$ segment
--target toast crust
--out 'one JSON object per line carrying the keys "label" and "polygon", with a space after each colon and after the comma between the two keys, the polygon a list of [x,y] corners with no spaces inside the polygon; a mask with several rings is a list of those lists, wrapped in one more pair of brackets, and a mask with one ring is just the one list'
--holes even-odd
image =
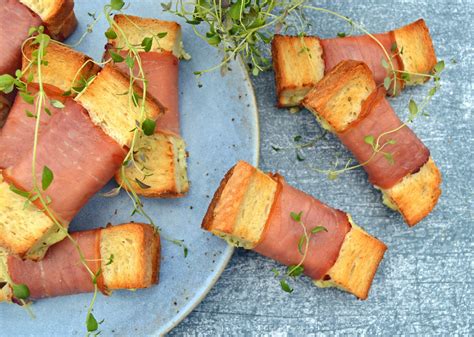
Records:
{"label": "toast crust", "polygon": [[[109,291],[120,289],[132,289],[147,288],[158,282],[160,247],[160,239],[158,234],[151,225],[136,223],[128,223],[114,226],[109,226],[103,229],[101,233],[101,254],[104,285]],[[113,253],[113,262],[107,265],[109,258]]]}
{"label": "toast crust", "polygon": [[410,227],[414,226],[429,214],[435,207],[441,194],[441,190],[440,186],[442,181],[442,177],[440,171],[431,157],[430,157],[427,163],[422,166],[418,172],[408,175],[400,182],[389,189],[382,190],[385,201],[394,206],[402,215],[404,219]]}
{"label": "toast crust", "polygon": [[[84,54],[55,41],[51,41],[47,46],[44,58],[48,65],[42,65],[42,79],[43,83],[53,86],[59,89],[62,93],[70,90],[71,88],[80,86],[82,81],[90,79],[93,76],[100,70],[99,66],[95,64],[91,58]],[[33,77],[32,83],[38,83],[37,70],[37,65],[30,63],[33,51],[37,50],[38,46],[31,43],[25,43],[22,65],[22,69],[24,73],[24,80],[31,74]]]}
{"label": "toast crust", "polygon": [[[135,160],[136,164],[140,167],[141,171],[137,169],[134,165],[125,168],[125,176],[135,192],[140,195],[157,198],[176,198],[184,196],[189,191],[189,186],[186,169],[186,159],[185,144],[183,140],[178,136],[163,132],[158,132],[153,135],[141,137],[137,146],[140,150],[140,154],[136,156]],[[115,173],[115,179],[117,183],[127,190],[129,190],[128,185],[123,181],[121,169]],[[142,184],[138,183],[137,180],[141,182]]]}
{"label": "toast crust", "polygon": [[[150,18],[146,18],[130,15],[118,14],[114,16],[114,20],[116,23],[126,34],[130,44],[140,45],[145,37],[154,37],[150,52],[161,52],[166,51],[171,52],[178,58],[182,57],[181,27],[179,24],[173,21],[167,21]],[[123,39],[122,35],[117,32],[117,39],[109,39],[108,42],[112,47],[122,50],[128,50],[126,42]],[[166,34],[164,37],[158,37],[158,34]]]}
{"label": "toast crust", "polygon": [[54,39],[59,40],[63,40],[69,36],[74,31],[77,26],[77,20],[74,13],[74,0],[21,0],[19,1],[29,8],[34,12],[39,15],[47,29],[50,36]]}
{"label": "toast crust", "polygon": [[[419,20],[393,31],[398,50],[400,51],[399,55],[401,59],[405,71],[422,74],[430,74],[437,62],[437,59],[432,40],[428,27],[423,19],[419,19]],[[422,76],[410,75],[410,78],[405,82],[409,85],[416,85],[427,81],[430,77]]]}
{"label": "toast crust", "polygon": [[[140,120],[141,112],[141,98],[136,107],[130,101],[128,93],[130,84],[128,78],[112,65],[108,64],[97,75],[85,90],[84,90],[74,99],[87,109],[93,123],[100,127],[111,137],[121,145],[129,147],[133,137],[133,130],[136,126],[136,121]],[[148,119],[155,120],[166,110],[159,101],[149,95],[145,99],[145,114]],[[133,90],[137,93],[143,92],[137,85]]]}
{"label": "toast crust", "polygon": [[373,279],[387,248],[385,244],[377,239],[371,236],[357,226],[353,224],[352,228],[347,234],[340,251],[338,259],[322,281],[316,281],[315,284],[320,287],[336,287],[351,293],[358,298],[363,300],[367,299],[368,295]]}
{"label": "toast crust", "polygon": [[278,107],[287,107],[297,105],[307,92],[315,86],[317,82],[323,78],[325,68],[322,48],[319,38],[315,37],[305,37],[285,36],[276,34],[272,42],[272,55],[278,101]]}
{"label": "toast crust", "polygon": [[349,60],[341,62],[333,69],[320,81],[315,86],[305,97],[302,102],[303,106],[309,110],[318,118],[322,120],[329,125],[331,131],[339,133],[347,129],[351,123],[358,119],[360,114],[363,103],[375,89],[376,85],[371,72],[367,65],[362,62]]}

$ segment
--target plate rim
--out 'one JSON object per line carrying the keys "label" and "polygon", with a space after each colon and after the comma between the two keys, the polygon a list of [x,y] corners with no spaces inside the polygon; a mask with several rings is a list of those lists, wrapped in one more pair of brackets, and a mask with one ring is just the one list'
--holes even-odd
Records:
{"label": "plate rim", "polygon": [[[194,302],[189,302],[189,306],[184,310],[174,317],[176,317],[167,327],[165,324],[163,331],[159,332],[159,328],[153,332],[153,336],[164,336],[170,332],[181,323],[184,319],[188,317],[191,312],[205,299],[210,291],[215,285],[218,280],[221,276],[231,259],[236,248],[227,243],[225,254],[225,260],[218,268],[216,273],[201,293]],[[248,84],[249,89],[251,95],[250,100],[252,105],[248,109],[253,111],[253,117],[256,128],[255,141],[254,147],[255,151],[254,157],[251,164],[258,168],[260,157],[260,132],[259,113],[255,90],[248,71],[241,57],[237,57],[236,63],[240,68],[244,75],[244,79]]]}

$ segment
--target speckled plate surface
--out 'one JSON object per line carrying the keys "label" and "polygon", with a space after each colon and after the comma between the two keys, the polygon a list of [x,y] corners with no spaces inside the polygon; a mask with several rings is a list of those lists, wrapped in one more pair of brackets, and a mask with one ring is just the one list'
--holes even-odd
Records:
{"label": "speckled plate surface", "polygon": [[[225,242],[199,229],[201,221],[214,192],[224,174],[240,158],[257,165],[259,148],[257,112],[253,90],[243,66],[236,62],[224,77],[217,71],[203,77],[200,81],[203,87],[199,87],[192,71],[204,69],[219,63],[220,55],[192,34],[190,27],[184,26],[183,37],[186,49],[192,56],[192,60],[180,63],[180,98],[182,125],[182,133],[187,142],[189,151],[188,170],[191,183],[190,193],[185,198],[162,200],[145,199],[145,208],[153,217],[167,236],[183,239],[189,248],[189,255],[185,260],[182,249],[164,241],[162,245],[162,259],[159,285],[149,289],[134,292],[126,291],[117,291],[110,297],[99,296],[95,310],[95,317],[105,320],[101,327],[103,336],[159,336],[170,330],[186,316],[204,297],[220,275],[234,251]],[[90,293],[39,301],[32,306],[37,319],[30,319],[25,311],[16,305],[0,304],[0,336],[65,336],[85,334],[85,311],[90,299]],[[138,217],[129,217],[133,206],[124,192],[114,198],[94,197],[79,214],[71,225],[71,230],[81,230],[103,226],[109,222],[116,224],[143,220]],[[80,23],[76,33],[66,42],[75,43],[91,21],[88,12],[101,13],[104,1],[94,1],[76,0],[76,13]],[[102,19],[78,48],[96,59],[100,59],[104,49],[105,20]],[[173,19],[163,15],[159,1],[133,2],[126,12],[135,15]],[[114,184],[110,183],[104,190],[112,188]]]}

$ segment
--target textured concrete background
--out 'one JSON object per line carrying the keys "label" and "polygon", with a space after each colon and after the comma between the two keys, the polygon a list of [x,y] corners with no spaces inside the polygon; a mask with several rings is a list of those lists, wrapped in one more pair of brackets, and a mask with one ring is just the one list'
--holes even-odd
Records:
{"label": "textured concrete background", "polygon": [[[333,206],[350,212],[357,223],[386,243],[389,249],[374,280],[369,299],[363,302],[337,290],[322,290],[312,286],[309,279],[304,277],[294,283],[295,290],[291,295],[281,291],[270,270],[274,267],[284,270],[276,263],[251,252],[238,249],[223,275],[208,296],[196,310],[172,332],[172,336],[261,335],[293,336],[329,334],[342,335],[396,335],[405,334],[438,335],[473,335],[473,269],[474,265],[473,250],[474,216],[473,207],[473,140],[474,122],[472,118],[473,94],[473,36],[474,2],[428,0],[352,1],[314,1],[314,4],[336,10],[362,23],[373,32],[390,30],[423,17],[430,27],[438,57],[446,61],[447,68],[442,80],[443,87],[429,106],[430,117],[417,120],[412,127],[429,148],[443,175],[443,194],[434,212],[416,227],[410,230],[397,213],[392,212],[382,205],[380,193],[371,187],[363,170],[358,170],[331,181],[311,170],[311,166],[325,166],[337,156],[348,158],[348,154],[334,137],[330,136],[317,147],[305,151],[306,160],[298,162],[293,151],[274,151],[271,146],[292,146],[295,134],[309,140],[322,132],[313,118],[306,110],[294,115],[274,107],[275,97],[272,72],[261,75],[254,82],[260,112],[261,134],[261,156],[260,167],[265,170],[277,170],[285,176],[289,182]],[[324,14],[315,14],[313,32],[326,38],[346,28],[343,23]],[[424,86],[406,90],[401,97],[390,101],[401,118],[407,115],[407,104],[411,96],[420,102],[429,88],[429,84]]]}

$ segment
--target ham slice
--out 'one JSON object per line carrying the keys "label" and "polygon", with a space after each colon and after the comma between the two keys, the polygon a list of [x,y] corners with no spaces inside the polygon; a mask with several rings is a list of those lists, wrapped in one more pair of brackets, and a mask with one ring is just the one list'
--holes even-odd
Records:
{"label": "ham slice", "polygon": [[[36,109],[34,105],[27,103],[18,95],[15,100],[4,127],[0,131],[0,169],[4,169],[11,166],[21,159],[26,152],[32,148],[33,144],[34,134],[36,119],[32,117],[27,117],[27,111],[35,113]],[[49,109],[51,116],[62,110],[53,107],[50,103],[50,100],[58,100],[65,104],[65,109],[69,110],[72,105],[76,104],[71,98],[65,99],[63,96],[55,94],[48,89],[48,96],[49,100],[45,103],[45,107]],[[40,136],[45,130],[47,125],[51,118],[45,111],[41,111],[41,115],[39,132]],[[30,88],[30,94],[35,95],[38,90],[34,88]]]}
{"label": "ham slice", "polygon": [[[148,81],[147,92],[159,101],[166,109],[165,113],[157,121],[156,130],[169,131],[177,135],[180,135],[179,116],[179,95],[178,91],[179,71],[179,61],[177,57],[167,50],[163,52],[139,52],[145,77]],[[115,64],[122,72],[128,76],[129,69],[125,62]],[[122,57],[128,54],[124,51],[121,51]],[[142,88],[142,82],[138,80],[137,84]],[[135,66],[135,72],[137,72],[137,66]]]}
{"label": "ham slice", "polygon": [[[301,220],[310,236],[310,242],[306,258],[303,263],[304,273],[315,280],[322,279],[337,260],[343,242],[351,227],[347,214],[339,210],[331,208],[311,196],[288,185],[279,175],[275,176],[281,187],[277,196],[261,240],[254,250],[259,253],[286,265],[296,265],[301,261],[303,256],[298,248],[298,244],[304,233],[302,226],[291,218],[290,212],[301,213]],[[318,226],[324,226],[328,231],[314,234],[310,234],[311,230]]]}
{"label": "ham slice", "polygon": [[[126,154],[125,150],[91,121],[85,110],[78,104],[71,101],[69,105],[51,118],[46,130],[40,135],[37,147],[36,169],[38,185],[41,185],[43,167],[46,166],[51,169],[54,175],[54,181],[44,193],[52,200],[49,206],[62,223],[68,223],[90,198],[97,192],[109,181],[120,166]],[[20,160],[3,172],[5,180],[24,190],[29,191],[33,189],[32,174],[32,148]]]}
{"label": "ham slice", "polygon": [[[13,75],[17,69],[21,69],[21,46],[23,42],[28,36],[28,31],[30,27],[36,27],[42,25],[42,20],[35,14],[17,0],[0,0],[0,42],[1,46],[0,59],[0,75],[5,74]],[[14,94],[5,95],[0,93],[0,129],[8,113],[9,108],[13,102]]]}
{"label": "ham slice", "polygon": [[[65,239],[49,249],[43,260],[36,262],[29,260],[22,260],[12,255],[9,256],[7,261],[9,273],[13,282],[17,284],[23,284],[27,285],[30,291],[30,299],[38,299],[42,298],[67,295],[93,291],[94,287],[91,276],[85,267],[81,262],[76,248],[69,239]],[[85,257],[88,266],[93,273],[97,273],[101,265],[100,242],[101,229],[72,233],[71,235],[78,244]],[[99,275],[98,282],[99,287],[102,288],[102,277]]]}
{"label": "ham slice", "polygon": [[0,74],[14,74],[15,71],[21,67],[21,46],[23,42],[28,36],[28,31],[30,27],[36,27],[42,25],[42,20],[35,14],[17,0],[0,0],[0,41],[2,50],[0,54]]}
{"label": "ham slice", "polygon": [[[365,62],[372,72],[377,85],[383,84],[384,80],[387,76],[387,69],[383,67],[382,62],[383,59],[389,63],[383,50],[378,43],[368,35],[362,35],[360,36],[353,36],[340,38],[322,39],[321,43],[324,51],[325,73],[329,72],[340,62],[346,60],[355,60]],[[393,32],[386,32],[388,33],[372,34],[383,46],[389,55],[393,55],[392,47],[395,43],[395,38]],[[401,59],[397,54],[392,60],[395,70],[403,70]]]}
{"label": "ham slice", "polygon": [[[384,189],[392,187],[408,174],[417,172],[428,160],[430,153],[428,149],[406,125],[397,131],[382,136],[379,142],[380,146],[390,140],[396,143],[384,146],[383,151],[392,155],[394,163],[392,163],[384,157],[383,153],[379,152],[364,167],[369,177],[370,182],[375,185]],[[344,144],[354,155],[360,163],[366,162],[373,154],[372,146],[366,143],[363,139],[369,135],[373,135],[375,142],[382,133],[396,129],[402,125],[401,121],[398,117],[385,97],[386,92],[382,87],[372,93],[363,104],[359,119],[350,124],[348,128],[344,132],[337,134]]]}

